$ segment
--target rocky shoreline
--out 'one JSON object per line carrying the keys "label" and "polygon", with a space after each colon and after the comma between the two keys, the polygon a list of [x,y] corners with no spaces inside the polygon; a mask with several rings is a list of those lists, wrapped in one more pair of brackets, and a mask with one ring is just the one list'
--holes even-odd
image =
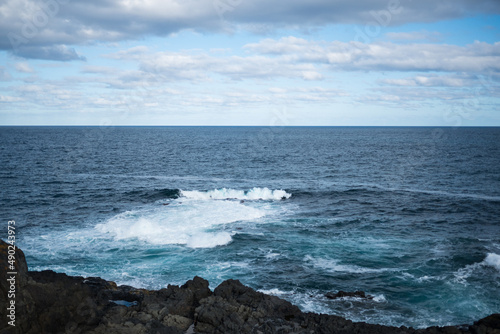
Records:
{"label": "rocky shoreline", "polygon": [[[226,280],[211,292],[208,281],[198,276],[181,286],[172,286],[159,290],[138,289],[128,286],[118,286],[113,282],[94,277],[86,278],[69,276],[51,271],[29,272],[23,252],[16,248],[15,257],[15,279],[10,280],[3,278],[0,282],[0,296],[2,307],[0,311],[0,334],[21,333],[25,334],[56,333],[74,334],[85,333],[127,334],[138,333],[163,334],[198,333],[388,333],[451,333],[500,334],[500,314],[493,314],[470,325],[466,325],[418,329],[387,326],[353,322],[337,316],[302,312],[298,307],[277,297],[258,292],[236,280]],[[12,272],[8,259],[8,244],[0,240],[0,265],[3,273]],[[15,301],[13,310],[11,300]]]}

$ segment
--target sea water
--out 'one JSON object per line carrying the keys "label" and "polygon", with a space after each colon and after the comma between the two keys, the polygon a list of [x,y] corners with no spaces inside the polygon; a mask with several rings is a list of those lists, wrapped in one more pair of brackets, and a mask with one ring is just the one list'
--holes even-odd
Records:
{"label": "sea water", "polygon": [[[468,323],[500,310],[500,128],[226,127],[1,127],[0,132],[1,221],[16,220],[17,244],[25,252],[30,270],[52,270],[78,276],[97,276],[123,284],[154,289],[182,283],[196,275],[209,279],[211,288],[232,277],[260,291],[279,296],[299,306],[302,310],[339,315],[355,321],[419,327]],[[364,290],[372,299],[349,298],[329,300],[324,294],[339,291]]]}

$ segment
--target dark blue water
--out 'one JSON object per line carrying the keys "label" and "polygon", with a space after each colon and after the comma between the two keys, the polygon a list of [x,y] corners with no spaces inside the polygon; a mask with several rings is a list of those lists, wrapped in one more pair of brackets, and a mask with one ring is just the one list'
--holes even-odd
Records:
{"label": "dark blue water", "polygon": [[[170,284],[181,284],[196,275],[207,278],[213,288],[227,278],[239,279],[245,284],[292,301],[304,310],[341,315],[357,321],[418,327],[467,323],[500,310],[500,128],[376,128],[144,127],[102,128],[98,127],[1,127],[0,132],[1,221],[16,220],[18,244],[25,252],[31,270],[50,269],[74,275],[95,276],[139,287],[160,288]],[[361,290],[375,297],[369,301],[353,298],[329,300],[324,293]]]}

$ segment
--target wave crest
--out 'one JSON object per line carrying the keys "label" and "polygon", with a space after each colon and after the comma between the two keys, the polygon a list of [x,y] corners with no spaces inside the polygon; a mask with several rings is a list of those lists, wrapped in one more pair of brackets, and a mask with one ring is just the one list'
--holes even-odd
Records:
{"label": "wave crest", "polygon": [[493,253],[488,253],[486,257],[483,261],[474,263],[466,266],[460,269],[453,274],[455,276],[453,280],[454,282],[466,285],[468,284],[468,279],[475,274],[476,271],[482,268],[487,267],[492,267],[499,271],[500,271],[500,255]]}
{"label": "wave crest", "polygon": [[500,255],[493,253],[488,253],[487,256],[483,262],[487,265],[493,267],[499,271],[500,271]]}
{"label": "wave crest", "polygon": [[227,199],[250,200],[279,200],[291,198],[292,194],[280,189],[275,190],[271,190],[266,187],[262,188],[255,187],[247,191],[224,188],[207,191],[186,191],[180,190],[180,195],[186,198],[200,200],[223,200]]}

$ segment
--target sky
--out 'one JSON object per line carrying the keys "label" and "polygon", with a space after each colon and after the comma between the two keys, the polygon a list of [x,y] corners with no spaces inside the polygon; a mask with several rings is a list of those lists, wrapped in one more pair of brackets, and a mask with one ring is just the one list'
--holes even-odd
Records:
{"label": "sky", "polygon": [[216,125],[305,126],[500,126],[500,1],[495,0],[148,0],[0,0],[0,125]]}

